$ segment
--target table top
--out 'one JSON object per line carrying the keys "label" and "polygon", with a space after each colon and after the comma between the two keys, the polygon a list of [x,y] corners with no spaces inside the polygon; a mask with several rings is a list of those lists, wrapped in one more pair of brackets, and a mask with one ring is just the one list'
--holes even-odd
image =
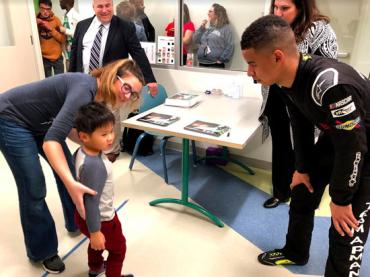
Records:
{"label": "table top", "polygon": [[[140,114],[123,121],[122,125],[126,127],[159,133],[165,135],[169,135],[181,138],[225,146],[238,149],[243,149],[249,140],[250,140],[261,124],[258,119],[262,100],[258,98],[246,97],[235,99],[222,95],[214,95],[203,95],[200,103],[190,108],[167,106],[163,104]],[[184,127],[190,124],[197,120],[226,125],[231,128],[229,132],[217,137],[184,129]],[[167,126],[160,126],[136,120],[152,112],[178,116],[181,119]]]}

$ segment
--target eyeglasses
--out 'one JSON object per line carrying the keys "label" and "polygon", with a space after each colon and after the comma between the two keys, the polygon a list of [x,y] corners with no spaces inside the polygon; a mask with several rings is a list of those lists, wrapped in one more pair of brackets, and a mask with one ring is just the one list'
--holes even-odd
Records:
{"label": "eyeglasses", "polygon": [[40,10],[49,11],[51,11],[53,9],[49,7],[39,7]]}
{"label": "eyeglasses", "polygon": [[140,97],[140,93],[133,91],[131,85],[125,82],[118,76],[117,75],[117,79],[122,83],[121,89],[120,89],[123,94],[124,94],[126,98],[130,98],[133,101],[135,101],[139,99]]}

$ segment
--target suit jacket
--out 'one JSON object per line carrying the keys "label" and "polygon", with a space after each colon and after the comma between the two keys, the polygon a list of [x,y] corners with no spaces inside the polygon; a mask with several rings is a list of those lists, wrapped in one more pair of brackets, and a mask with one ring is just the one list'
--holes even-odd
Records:
{"label": "suit jacket", "polygon": [[155,30],[153,26],[149,20],[149,19],[145,14],[145,16],[142,20],[143,28],[144,26],[146,36],[149,42],[155,42]]}
{"label": "suit jacket", "polygon": [[[111,62],[121,59],[128,58],[128,54],[130,54],[140,67],[143,73],[146,83],[156,82],[151,67],[144,50],[142,48],[136,34],[136,30],[133,23],[122,20],[116,16],[113,16],[110,25],[107,39],[103,57],[103,66]],[[69,71],[72,72],[83,72],[82,50],[83,48],[83,38],[89,27],[94,17],[92,17],[81,21],[77,24],[73,39],[73,42],[71,48],[71,55]]]}

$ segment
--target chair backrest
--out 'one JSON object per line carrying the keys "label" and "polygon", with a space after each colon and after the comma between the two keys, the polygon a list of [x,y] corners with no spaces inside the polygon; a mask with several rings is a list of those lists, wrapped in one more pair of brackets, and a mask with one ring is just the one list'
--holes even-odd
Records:
{"label": "chair backrest", "polygon": [[148,86],[144,86],[141,92],[142,102],[139,108],[139,113],[146,111],[152,108],[164,103],[166,98],[167,98],[167,94],[165,89],[162,85],[158,84],[158,91],[156,96],[154,97],[151,96]]}

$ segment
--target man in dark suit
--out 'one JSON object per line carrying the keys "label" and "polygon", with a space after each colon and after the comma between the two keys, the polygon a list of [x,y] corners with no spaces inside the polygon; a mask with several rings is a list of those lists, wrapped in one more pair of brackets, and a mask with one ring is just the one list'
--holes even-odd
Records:
{"label": "man in dark suit", "polygon": [[[71,48],[71,55],[69,72],[81,72],[90,73],[91,69],[91,58],[92,49],[94,48],[95,67],[100,67],[119,59],[128,58],[129,54],[139,65],[143,73],[146,82],[150,90],[151,95],[155,96],[157,92],[157,84],[147,57],[136,35],[136,30],[134,24],[123,20],[113,15],[113,0],[93,0],[93,7],[95,16],[81,21],[77,24]],[[114,111],[117,123],[115,127],[116,139],[111,150],[106,153],[109,159],[113,162],[118,156],[120,152],[119,140],[121,136],[120,123],[120,110]],[[99,50],[97,55],[95,42],[98,32],[100,37],[99,46]],[[122,110],[121,113],[129,114]]]}
{"label": "man in dark suit", "polygon": [[[113,4],[112,0],[93,0],[93,7],[95,16],[81,21],[77,24],[71,49],[71,58],[69,72],[84,72],[89,73],[86,65],[89,63],[91,47],[97,31],[97,28],[94,29],[94,25],[104,25],[105,31],[103,29],[102,42],[101,66],[116,60],[124,58],[128,58],[128,53],[138,63],[144,75],[146,83],[151,87],[155,87],[150,83],[156,83],[156,81],[145,53],[141,46],[139,41],[136,36],[134,24],[120,19],[113,15]],[[92,39],[89,39],[89,34]]]}

